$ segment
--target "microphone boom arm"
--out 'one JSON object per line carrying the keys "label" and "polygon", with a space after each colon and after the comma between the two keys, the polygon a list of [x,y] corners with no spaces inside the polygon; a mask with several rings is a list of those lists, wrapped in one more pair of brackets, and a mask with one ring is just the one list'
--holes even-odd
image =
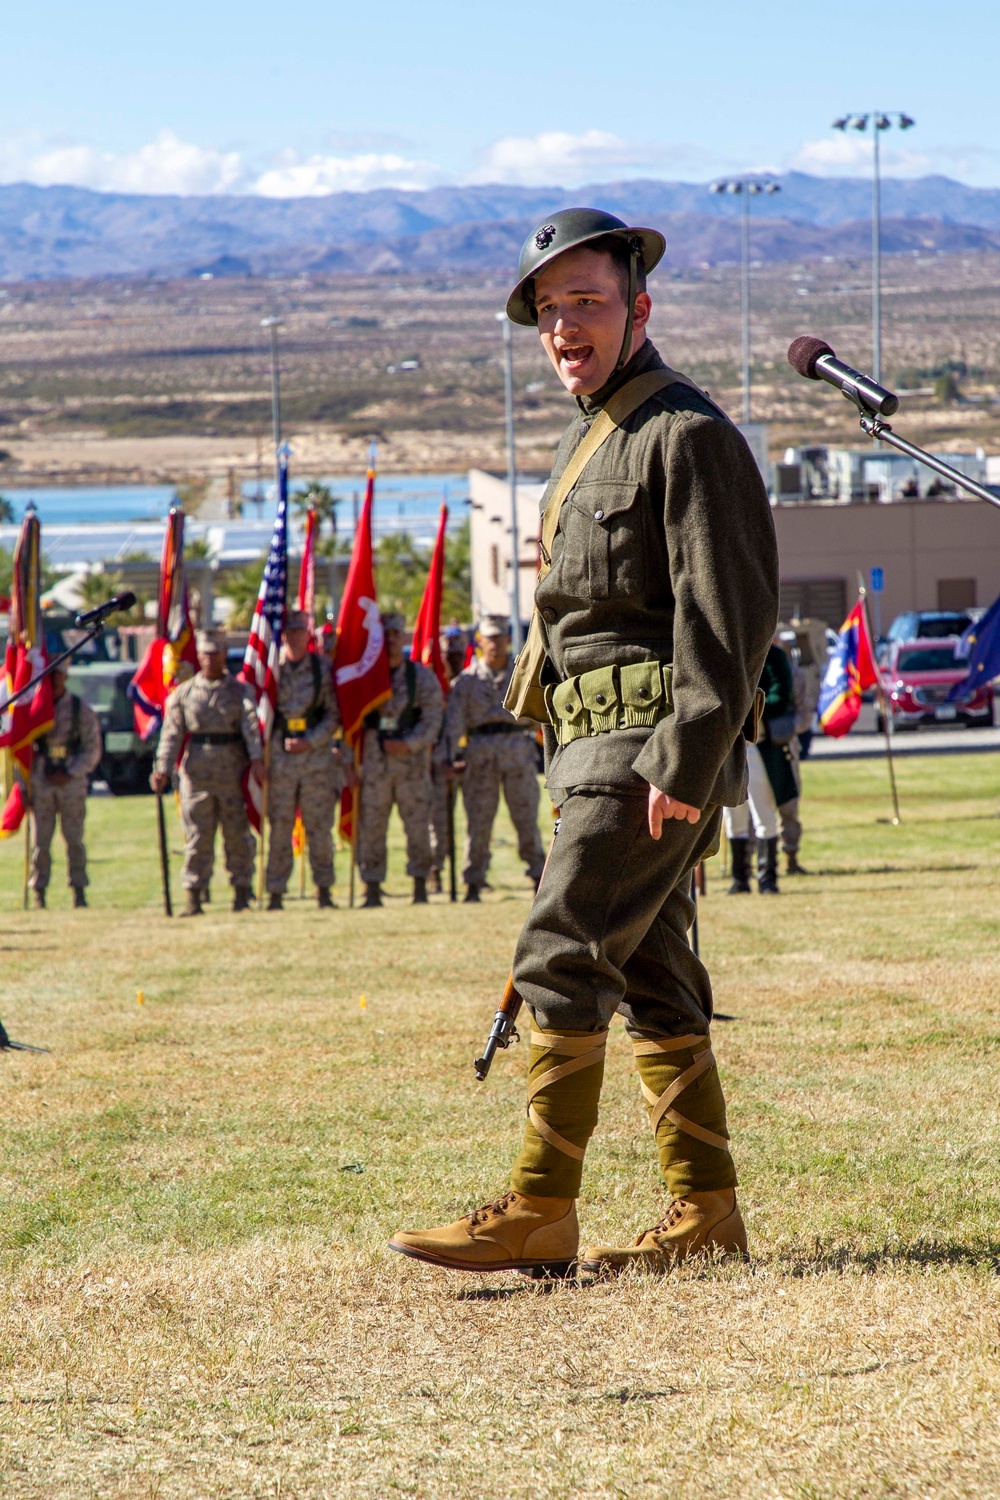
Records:
{"label": "microphone boom arm", "polygon": [[872,437],[885,442],[951,481],[976,497],[1000,509],[1000,496],[972,480],[952,466],[896,434],[890,425],[878,416],[863,411],[860,418],[860,427]]}

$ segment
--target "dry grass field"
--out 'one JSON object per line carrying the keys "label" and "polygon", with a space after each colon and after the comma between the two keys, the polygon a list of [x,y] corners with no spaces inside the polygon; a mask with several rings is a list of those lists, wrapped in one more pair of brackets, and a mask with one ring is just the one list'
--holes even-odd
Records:
{"label": "dry grass field", "polygon": [[[997,1116],[1000,770],[991,756],[901,760],[902,828],[890,828],[882,764],[805,765],[808,878],[785,881],[781,899],[724,899],[721,870],[711,869],[701,939],[717,983],[716,1046],[727,1087],[753,1260],[614,1284],[541,1286],[507,1274],[473,1281],[405,1261],[384,1249],[389,1232],[467,1210],[504,1186],[521,1112],[523,1055],[501,1057],[485,1087],[471,1074],[528,900],[507,824],[496,852],[492,894],[480,908],[410,908],[397,845],[385,910],[327,912],[294,900],[282,916],[231,916],[217,875],[215,904],[201,922],[165,922],[157,903],[152,800],[91,801],[92,910],[72,913],[58,884],[46,914],[19,911],[20,846],[0,845],[1,1013],[13,1036],[51,1046],[50,1056],[0,1056],[3,1146],[0,1228],[0,1491],[5,1500],[242,1500],[242,1496],[554,1500],[572,1495],[650,1500],[947,1500],[1000,1494],[1000,1127]],[[664,1201],[624,1038],[616,1028],[581,1210],[587,1236],[632,1235],[659,1216]]]}
{"label": "dry grass field", "polygon": [[[260,316],[280,314],[285,418],[299,474],[360,472],[370,434],[378,434],[383,472],[447,472],[505,465],[499,330],[494,316],[507,296],[503,277],[381,277],[36,283],[0,289],[0,327],[5,347],[0,389],[0,486],[55,480],[179,480],[253,471],[259,439],[266,457],[270,425],[267,343]],[[884,259],[884,372],[891,385],[926,390],[948,364],[962,370],[961,401],[943,406],[929,396],[907,397],[903,409],[906,434],[933,447],[1000,447],[1000,253],[896,255]],[[788,342],[803,331],[830,337],[841,356],[863,368],[870,362],[870,266],[866,260],[763,265],[753,272],[754,417],[771,422],[774,453],[795,442],[859,442],[861,438],[850,408],[826,388],[806,386],[785,363]],[[706,385],[735,414],[739,409],[739,276],[734,265],[654,275],[652,334],[668,361]],[[531,332],[515,335],[519,462],[526,471],[547,469],[566,418],[566,399]]]}

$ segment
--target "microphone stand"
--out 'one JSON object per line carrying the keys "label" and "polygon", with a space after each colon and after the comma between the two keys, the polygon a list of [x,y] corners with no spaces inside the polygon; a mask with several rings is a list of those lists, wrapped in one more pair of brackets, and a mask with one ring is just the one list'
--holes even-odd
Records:
{"label": "microphone stand", "polygon": [[88,627],[83,637],[71,647],[63,651],[46,664],[42,671],[32,678],[18,690],[0,704],[0,708],[5,712],[18,700],[36,687],[43,680],[54,672],[58,667],[100,634],[106,624],[106,620],[98,620]]}
{"label": "microphone stand", "polygon": [[890,424],[861,400],[848,396],[860,411],[860,427],[874,439],[883,441],[941,475],[976,497],[1000,508],[1000,496],[967,477],[955,468],[895,433]]}

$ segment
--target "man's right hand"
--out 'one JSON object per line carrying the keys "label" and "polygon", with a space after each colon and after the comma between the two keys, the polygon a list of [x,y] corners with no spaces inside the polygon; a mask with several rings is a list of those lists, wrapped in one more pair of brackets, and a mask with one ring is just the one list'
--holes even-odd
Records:
{"label": "man's right hand", "polygon": [[153,791],[158,794],[166,792],[169,788],[171,779],[168,773],[158,772],[154,771],[150,778],[150,784]]}

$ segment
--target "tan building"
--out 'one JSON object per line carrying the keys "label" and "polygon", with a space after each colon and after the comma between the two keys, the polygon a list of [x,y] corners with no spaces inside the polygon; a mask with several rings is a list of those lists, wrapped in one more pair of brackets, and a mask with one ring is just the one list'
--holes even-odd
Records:
{"label": "tan building", "polygon": [[[869,584],[871,568],[882,568],[885,592],[870,597],[883,632],[895,615],[905,610],[986,606],[1000,595],[1000,511],[984,501],[952,499],[900,500],[890,504],[848,504],[815,500],[773,505],[781,569],[781,617],[815,616],[838,628],[857,594],[859,572]],[[473,612],[508,613],[510,586],[510,498],[506,479],[475,470],[470,473]],[[543,483],[518,485],[519,575],[522,620],[529,617],[538,562],[539,506]]]}

